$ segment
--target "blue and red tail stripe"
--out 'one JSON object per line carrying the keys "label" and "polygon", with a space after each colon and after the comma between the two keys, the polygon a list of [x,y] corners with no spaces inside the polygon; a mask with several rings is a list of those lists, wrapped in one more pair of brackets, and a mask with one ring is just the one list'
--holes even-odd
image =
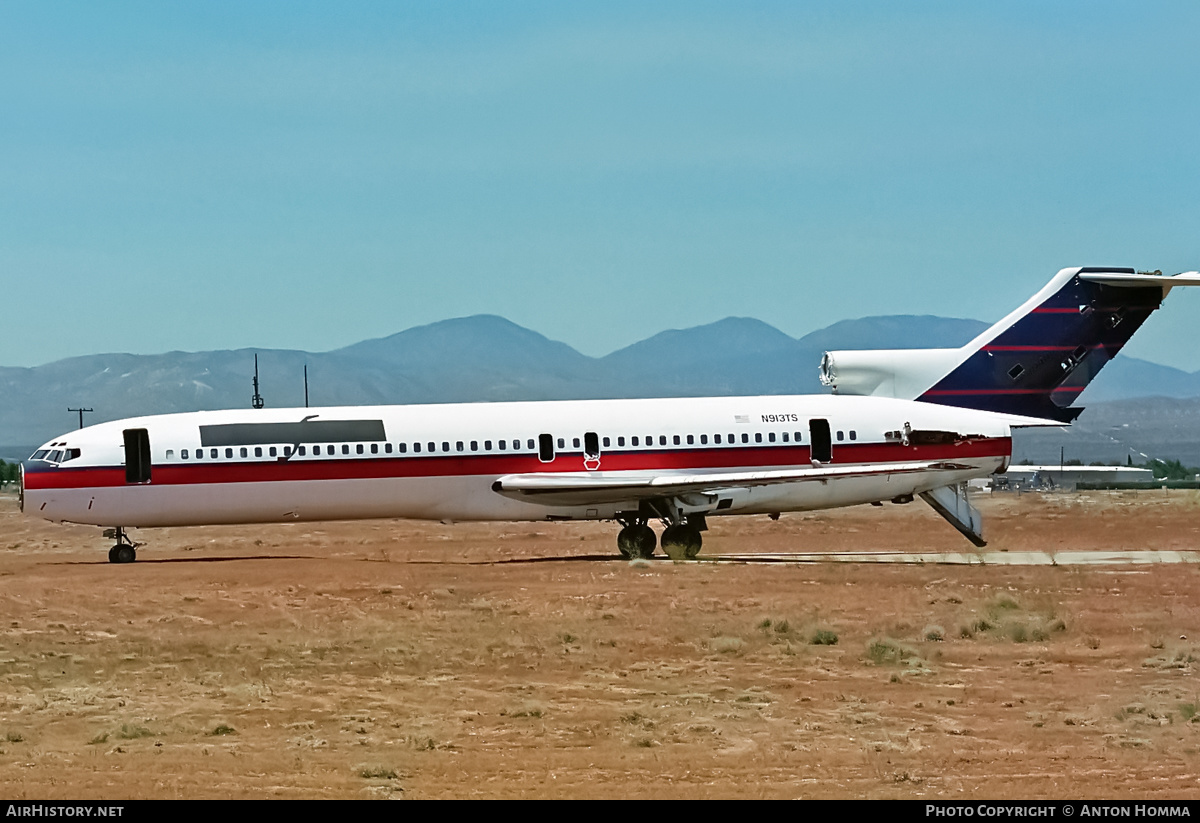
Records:
{"label": "blue and red tail stripe", "polygon": [[1106,269],[1084,268],[1077,271],[1056,290],[1009,325],[997,324],[964,362],[923,393],[919,399],[935,403],[1071,422],[1083,410],[1070,405],[1161,303],[1164,290],[1159,286],[1114,286],[1081,279],[1078,275],[1091,272],[1134,273],[1132,269]]}

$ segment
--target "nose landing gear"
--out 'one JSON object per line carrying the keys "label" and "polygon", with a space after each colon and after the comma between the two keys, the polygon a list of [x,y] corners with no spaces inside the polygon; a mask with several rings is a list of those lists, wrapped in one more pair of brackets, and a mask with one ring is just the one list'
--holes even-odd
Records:
{"label": "nose landing gear", "polygon": [[139,545],[130,540],[122,527],[104,530],[103,536],[107,538],[115,538],[117,542],[109,551],[108,558],[110,563],[133,563],[136,559],[136,547]]}

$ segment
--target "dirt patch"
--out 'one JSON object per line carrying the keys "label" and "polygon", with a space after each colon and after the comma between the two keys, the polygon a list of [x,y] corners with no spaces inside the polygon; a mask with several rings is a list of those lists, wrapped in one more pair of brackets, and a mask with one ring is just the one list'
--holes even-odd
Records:
{"label": "dirt patch", "polygon": [[[616,559],[612,524],[430,524],[390,521],[144,530],[138,564],[110,566],[99,530],[25,520],[7,495],[0,499],[0,793],[12,798],[275,797],[622,797],[1187,798],[1200,791],[1200,571],[1195,566],[1049,567],[628,563]],[[1200,497],[1191,492],[1000,497],[982,501],[992,550],[1200,549]],[[704,552],[963,551],[966,541],[920,503],[789,516],[712,520]]]}

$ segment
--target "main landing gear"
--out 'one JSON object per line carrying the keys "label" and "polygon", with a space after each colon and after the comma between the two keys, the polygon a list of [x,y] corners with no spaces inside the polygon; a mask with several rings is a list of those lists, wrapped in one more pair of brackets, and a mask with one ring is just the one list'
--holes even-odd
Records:
{"label": "main landing gear", "polygon": [[[669,523],[662,533],[661,544],[664,553],[672,560],[694,559],[700,552],[702,545],[701,531],[705,528],[704,516],[700,514]],[[644,516],[617,518],[623,527],[617,537],[618,550],[625,559],[648,559],[654,556],[656,545],[656,537]]]}
{"label": "main landing gear", "polygon": [[617,539],[618,550],[625,559],[648,559],[654,555],[657,539],[653,530],[642,520],[625,524],[618,534]]}
{"label": "main landing gear", "polygon": [[104,530],[103,536],[107,538],[115,538],[117,542],[109,551],[108,558],[110,563],[133,563],[136,559],[136,548],[138,544],[133,543],[129,538],[122,527]]}

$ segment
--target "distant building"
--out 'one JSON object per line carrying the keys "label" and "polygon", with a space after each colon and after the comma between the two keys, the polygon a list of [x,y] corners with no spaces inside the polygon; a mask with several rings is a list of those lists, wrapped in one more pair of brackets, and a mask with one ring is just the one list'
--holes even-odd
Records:
{"label": "distant building", "polygon": [[993,476],[993,488],[1040,488],[1053,488],[1074,490],[1078,483],[1123,483],[1152,482],[1154,478],[1152,470],[1125,466],[1104,466],[1012,465],[1003,474]]}

